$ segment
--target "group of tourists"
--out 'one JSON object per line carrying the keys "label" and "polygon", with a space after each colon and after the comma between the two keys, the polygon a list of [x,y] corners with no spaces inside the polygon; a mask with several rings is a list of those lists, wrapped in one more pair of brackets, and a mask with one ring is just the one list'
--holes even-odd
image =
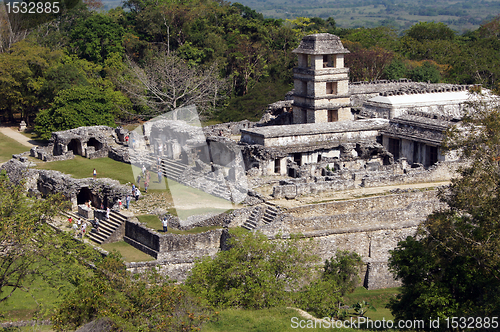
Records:
{"label": "group of tourists", "polygon": [[87,227],[87,223],[80,218],[77,218],[76,222],[71,216],[68,219],[68,221],[72,230],[73,231],[75,236],[79,238],[83,238],[85,236]]}

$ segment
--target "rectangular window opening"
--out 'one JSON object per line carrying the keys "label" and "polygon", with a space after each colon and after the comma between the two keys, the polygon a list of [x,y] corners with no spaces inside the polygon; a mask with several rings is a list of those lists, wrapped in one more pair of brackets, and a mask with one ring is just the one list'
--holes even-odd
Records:
{"label": "rectangular window opening", "polygon": [[337,82],[326,82],[326,94],[337,94]]}
{"label": "rectangular window opening", "polygon": [[338,120],[338,110],[328,110],[328,122],[337,122]]}

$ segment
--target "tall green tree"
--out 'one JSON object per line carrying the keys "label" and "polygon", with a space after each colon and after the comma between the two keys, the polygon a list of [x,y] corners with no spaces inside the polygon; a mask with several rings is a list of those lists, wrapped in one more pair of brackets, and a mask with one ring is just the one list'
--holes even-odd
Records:
{"label": "tall green tree", "polygon": [[50,108],[40,111],[35,121],[35,130],[42,139],[49,139],[52,132],[71,129],[83,126],[104,125],[115,127],[115,118],[120,111],[119,105],[126,106],[129,101],[119,92],[113,90],[112,85],[109,81],[101,85],[77,86],[58,92]]}
{"label": "tall green tree", "polygon": [[86,275],[72,291],[66,293],[52,320],[57,331],[75,330],[82,325],[97,319],[105,319],[113,330],[122,331],[195,331],[213,315],[213,311],[201,304],[199,299],[190,295],[184,287],[158,274],[155,268],[140,275],[133,275],[127,271],[124,263],[118,253],[114,252],[101,261],[97,263],[93,272]]}
{"label": "tall green tree", "polygon": [[110,16],[101,14],[95,14],[76,23],[71,32],[70,48],[80,57],[92,62],[103,64],[106,58],[112,53],[118,53],[123,54],[124,50],[123,43],[124,28],[116,22]]}
{"label": "tall green tree", "polygon": [[317,317],[339,317],[340,311],[340,307],[344,301],[343,296],[353,292],[360,282],[360,270],[363,263],[360,256],[354,252],[344,251],[337,251],[336,256],[326,260],[322,271],[319,278],[304,287],[301,292],[296,295],[296,302],[299,307],[312,313]]}
{"label": "tall green tree", "polygon": [[59,233],[49,224],[61,209],[68,206],[61,195],[55,195],[40,199],[28,197],[22,183],[18,184],[11,182],[3,170],[0,174],[0,302],[7,301],[12,294],[17,291],[25,291],[30,292],[32,281],[36,278],[51,281],[63,280],[72,284],[78,283],[80,278],[84,277],[87,267],[83,264],[98,261],[101,255],[91,248],[84,245],[64,233]]}
{"label": "tall green tree", "polygon": [[460,177],[453,179],[449,189],[441,193],[441,199],[448,205],[448,209],[433,214],[423,223],[418,238],[410,237],[398,244],[397,248],[391,253],[390,266],[395,275],[403,284],[401,295],[391,303],[391,309],[397,319],[429,319],[429,317],[494,317],[500,315],[500,222],[499,218],[500,166],[500,107],[490,100],[473,103],[461,126],[450,131],[446,144],[450,149],[457,149],[469,164],[460,168]]}
{"label": "tall green tree", "polygon": [[21,113],[24,120],[30,125],[30,118],[36,114],[40,108],[46,106],[42,89],[45,83],[45,75],[47,71],[59,62],[62,57],[62,53],[57,51],[51,51],[47,48],[41,47],[24,40],[13,45],[9,51],[0,54],[0,98],[2,101],[0,104],[0,112],[7,116],[12,120],[14,113]]}
{"label": "tall green tree", "polygon": [[263,234],[239,230],[231,231],[231,237],[229,241],[230,250],[219,252],[214,258],[206,257],[196,263],[186,283],[193,293],[202,296],[213,306],[220,307],[265,308],[292,303],[292,292],[298,290],[303,282],[310,276],[311,268],[310,264],[318,259],[310,253],[311,243],[301,243],[296,239],[270,241]]}

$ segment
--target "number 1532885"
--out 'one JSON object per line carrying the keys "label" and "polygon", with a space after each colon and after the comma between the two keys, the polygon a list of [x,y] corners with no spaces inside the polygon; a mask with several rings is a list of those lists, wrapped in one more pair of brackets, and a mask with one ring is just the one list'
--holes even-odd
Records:
{"label": "number 1532885", "polygon": [[60,10],[59,6],[59,2],[16,2],[9,3],[11,2],[6,2],[5,4],[7,8],[7,12],[17,14],[17,13],[26,14],[57,14]]}

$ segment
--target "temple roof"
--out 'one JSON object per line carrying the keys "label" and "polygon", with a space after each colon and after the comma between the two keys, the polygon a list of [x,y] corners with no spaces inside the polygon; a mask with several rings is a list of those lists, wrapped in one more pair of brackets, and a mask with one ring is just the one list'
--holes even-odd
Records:
{"label": "temple roof", "polygon": [[340,54],[351,53],[346,49],[344,48],[338,36],[327,33],[320,33],[318,34],[314,34],[303,37],[299,47],[292,51],[293,53],[308,54],[318,55],[323,54]]}
{"label": "temple roof", "polygon": [[468,91],[453,91],[451,92],[425,93],[407,94],[384,96],[377,96],[368,100],[367,103],[385,105],[386,107],[419,106],[430,105],[453,104],[458,104],[463,103],[469,100],[470,95]]}
{"label": "temple roof", "polygon": [[248,133],[266,138],[306,135],[313,135],[329,133],[338,133],[362,131],[373,130],[379,130],[388,126],[389,120],[383,119],[364,119],[366,120],[332,122],[322,123],[316,123],[300,124],[276,126],[271,126],[257,127],[241,130],[242,133]]}

